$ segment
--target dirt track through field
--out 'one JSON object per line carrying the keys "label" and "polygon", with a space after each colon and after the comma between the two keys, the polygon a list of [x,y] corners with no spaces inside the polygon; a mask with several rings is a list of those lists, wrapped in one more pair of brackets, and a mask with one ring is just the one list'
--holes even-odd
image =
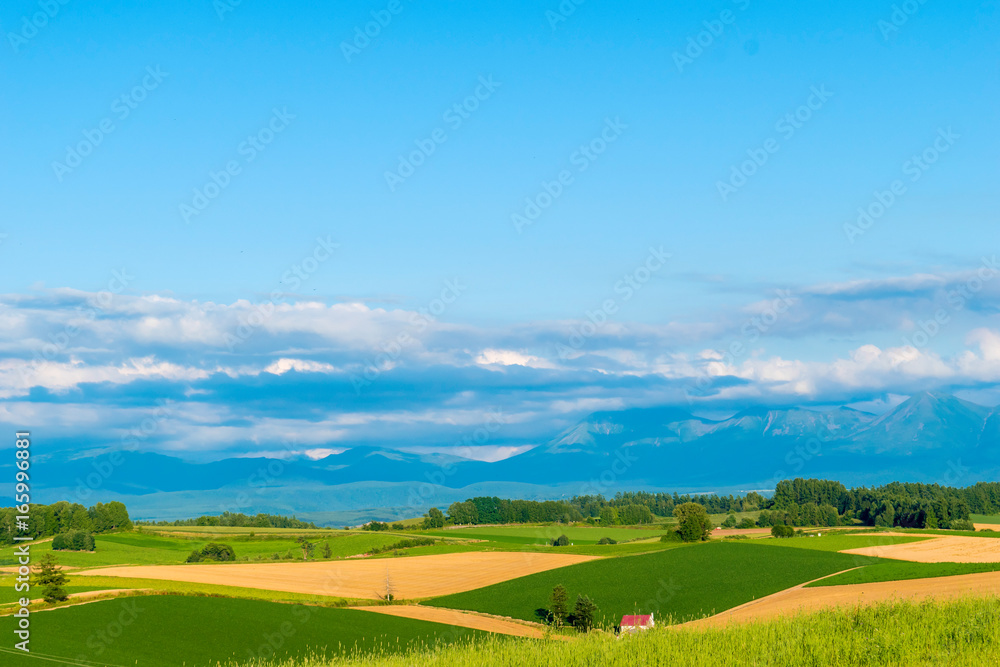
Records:
{"label": "dirt track through field", "polygon": [[74,573],[75,576],[107,576],[179,581],[362,599],[377,599],[386,593],[387,584],[396,599],[410,599],[432,597],[470,590],[535,573],[592,560],[597,557],[580,555],[513,552],[471,552],[396,558],[290,563],[248,564],[206,564],[116,567],[95,569]]}
{"label": "dirt track through field", "polygon": [[918,542],[877,546],[845,550],[844,553],[928,563],[948,562],[979,563],[1000,562],[1000,539],[959,536],[942,536]]}
{"label": "dirt track through field", "polygon": [[[514,636],[533,638],[541,638],[545,636],[542,626],[477,613],[441,608],[412,605],[392,605],[388,606],[356,607],[361,610],[461,627]],[[551,635],[557,639],[568,639],[560,635]]]}
{"label": "dirt track through field", "polygon": [[804,588],[805,584],[791,588],[731,609],[714,616],[686,623],[683,627],[701,628],[722,626],[729,623],[757,621],[800,613],[807,613],[830,607],[849,607],[886,601],[918,601],[929,598],[943,599],[967,596],[1000,596],[1000,571],[943,577],[849,585]]}

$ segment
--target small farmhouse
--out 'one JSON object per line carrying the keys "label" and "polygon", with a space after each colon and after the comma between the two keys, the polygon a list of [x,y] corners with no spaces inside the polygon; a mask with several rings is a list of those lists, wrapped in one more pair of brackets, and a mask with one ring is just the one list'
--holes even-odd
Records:
{"label": "small farmhouse", "polygon": [[627,615],[623,616],[619,627],[619,636],[626,634],[634,634],[654,627],[655,624],[653,614],[647,615]]}

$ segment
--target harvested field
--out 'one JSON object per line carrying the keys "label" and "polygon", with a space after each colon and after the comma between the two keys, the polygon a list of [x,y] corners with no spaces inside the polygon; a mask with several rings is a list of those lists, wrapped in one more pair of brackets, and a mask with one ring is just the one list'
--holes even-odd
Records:
{"label": "harvested field", "polygon": [[717,615],[689,622],[683,627],[716,627],[735,622],[747,622],[816,611],[825,608],[864,605],[882,602],[906,600],[916,602],[927,598],[944,599],[975,596],[979,597],[1000,596],[1000,571],[956,576],[850,585],[806,588],[797,586],[731,609]]}
{"label": "harvested field", "polygon": [[981,563],[1000,562],[1000,541],[992,539],[960,536],[942,536],[923,541],[910,543],[850,549],[843,552],[853,554],[928,563],[948,562]]}
{"label": "harvested field", "polygon": [[712,530],[711,537],[721,537],[738,535],[759,536],[770,535],[770,528],[758,528],[738,529],[734,528],[730,529],[719,528]]}
{"label": "harvested field", "polygon": [[[460,627],[464,627],[499,634],[532,638],[544,638],[544,626],[476,613],[441,608],[412,605],[383,605],[385,606],[359,607],[355,609]],[[551,635],[555,638],[564,639],[565,637],[558,635]]]}
{"label": "harvested field", "polygon": [[386,593],[387,584],[396,599],[413,599],[445,595],[475,589],[519,577],[592,560],[596,557],[566,554],[500,552],[469,552],[390,559],[260,564],[203,564],[101,568],[76,573],[77,576],[101,576],[138,578],[236,586],[261,589],[361,599],[377,599]]}

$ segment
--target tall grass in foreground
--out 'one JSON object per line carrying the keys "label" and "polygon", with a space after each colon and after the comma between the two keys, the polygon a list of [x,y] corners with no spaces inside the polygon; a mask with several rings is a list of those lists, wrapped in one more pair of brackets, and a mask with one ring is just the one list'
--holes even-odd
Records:
{"label": "tall grass in foreground", "polygon": [[500,666],[549,667],[553,665],[618,666],[665,665],[689,667],[744,666],[825,666],[940,665],[975,666],[1000,664],[1000,598],[986,598],[946,602],[886,603],[865,607],[830,610],[808,615],[707,630],[659,628],[641,635],[619,639],[607,633],[593,633],[573,641],[525,640],[493,636],[485,640],[422,649],[401,655],[373,654],[330,660],[308,660],[280,663],[281,667],[426,667],[487,667]]}

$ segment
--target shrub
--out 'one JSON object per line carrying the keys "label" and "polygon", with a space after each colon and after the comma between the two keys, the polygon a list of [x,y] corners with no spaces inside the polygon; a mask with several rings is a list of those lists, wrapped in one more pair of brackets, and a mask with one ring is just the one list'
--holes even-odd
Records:
{"label": "shrub", "polygon": [[571,619],[572,624],[579,632],[587,632],[593,628],[594,624],[594,618],[597,610],[597,606],[589,597],[582,595],[578,595]]}
{"label": "shrub", "polygon": [[403,531],[405,528],[404,524],[400,522],[396,522],[392,524],[392,530],[397,531]]}
{"label": "shrub", "polygon": [[676,505],[673,511],[673,515],[678,521],[678,531],[684,541],[688,542],[709,539],[712,525],[704,506],[691,502]]}
{"label": "shrub", "polygon": [[35,585],[43,587],[44,600],[50,604],[68,599],[68,595],[64,587],[68,580],[66,574],[58,568],[58,564],[54,556],[50,553],[44,555],[39,564],[41,568],[35,578]]}
{"label": "shrub", "polygon": [[194,550],[188,557],[186,562],[214,561],[219,562],[234,561],[236,558],[233,548],[229,545],[216,543],[209,543],[200,550]]}
{"label": "shrub", "polygon": [[975,526],[971,521],[965,520],[952,520],[949,525],[949,529],[953,530],[970,531],[975,531]]}
{"label": "shrub", "polygon": [[784,525],[776,525],[772,527],[771,532],[772,537],[779,538],[792,538],[795,534],[795,530],[792,526]]}
{"label": "shrub", "polygon": [[736,526],[736,528],[743,529],[755,528],[757,525],[755,521],[749,518],[743,518]]}
{"label": "shrub", "polygon": [[683,541],[683,538],[677,530],[672,530],[660,536],[660,542],[676,542]]}
{"label": "shrub", "polygon": [[389,530],[390,527],[388,523],[381,522],[377,521],[372,521],[367,523],[362,526],[362,529],[368,531],[384,531]]}
{"label": "shrub", "polygon": [[436,540],[429,538],[417,538],[413,539],[405,539],[386,546],[373,548],[367,552],[371,555],[392,551],[423,546],[430,546],[436,544]]}
{"label": "shrub", "polygon": [[557,538],[552,541],[551,545],[556,547],[561,546],[568,546],[570,543],[569,538],[564,534]]}
{"label": "shrub", "polygon": [[617,544],[617,540],[607,537],[602,537],[598,542],[599,545],[610,545]]}
{"label": "shrub", "polygon": [[52,550],[58,550],[89,551],[95,551],[95,542],[92,534],[81,530],[72,530],[65,533],[59,534],[54,537],[52,543]]}
{"label": "shrub", "polygon": [[563,585],[559,584],[553,588],[551,596],[551,605],[550,614],[556,625],[562,625],[566,618],[568,613],[568,593]]}

